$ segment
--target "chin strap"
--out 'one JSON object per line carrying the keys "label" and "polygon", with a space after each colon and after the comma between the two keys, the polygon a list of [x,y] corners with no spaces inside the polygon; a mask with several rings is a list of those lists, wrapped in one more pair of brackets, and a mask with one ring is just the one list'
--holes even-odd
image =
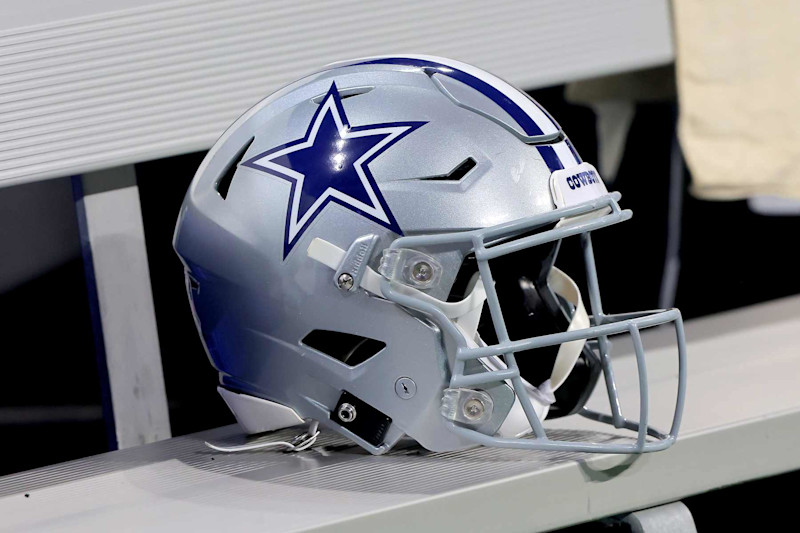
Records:
{"label": "chin strap", "polygon": [[[585,341],[581,339],[561,344],[557,353],[550,379],[546,380],[537,387],[523,379],[523,384],[538,417],[542,420],[546,418],[549,408],[555,401],[554,393],[564,382],[574,366],[582,351]],[[559,269],[553,267],[548,276],[548,284],[555,293],[573,305],[574,312],[567,331],[590,327],[589,319],[577,284],[569,276]],[[481,314],[483,301],[486,297],[483,285],[478,279],[473,281],[474,285],[473,293],[482,298],[481,303],[474,311],[454,320],[462,332],[470,347],[487,346],[477,333],[477,326]],[[532,430],[518,397],[515,397],[514,403],[506,418],[498,430],[497,435],[506,438],[517,438],[529,434]],[[482,362],[489,370],[502,370],[508,368],[500,357],[485,357]],[[507,384],[513,387],[508,379]]]}
{"label": "chin strap", "polygon": [[[437,306],[457,325],[471,347],[486,346],[476,331],[486,298],[485,288],[477,273],[470,282],[471,290],[465,298],[458,302],[444,302],[417,289],[398,283],[395,289]],[[545,418],[551,404],[555,402],[554,392],[563,384],[581,354],[585,340],[581,339],[560,344],[550,379],[535,387],[523,379],[524,385],[540,419]],[[577,284],[567,274],[553,266],[548,276],[548,283],[554,293],[566,300],[575,308],[567,331],[586,328],[591,325]],[[345,257],[346,251],[323,239],[314,238],[307,249],[308,256],[336,271]],[[504,437],[518,437],[529,433],[531,429],[518,398],[516,398],[514,405],[497,433]],[[383,297],[381,289],[382,275],[367,266],[360,281],[360,287],[373,295]],[[489,370],[505,369],[507,365],[498,357],[488,357],[483,360]]]}
{"label": "chin strap", "polygon": [[[514,438],[521,437],[530,433],[532,429],[520,401],[519,396],[515,394],[514,403],[497,431],[496,435],[505,438]],[[556,400],[549,387],[550,380],[547,380],[537,388],[522,378],[523,385],[530,399],[537,416],[542,420],[546,418],[550,405]],[[488,371],[505,370],[507,366],[500,357],[493,356],[478,360]],[[459,321],[458,326],[461,330],[469,347],[473,348],[486,346],[486,344],[477,333],[470,335],[464,326]],[[506,384],[513,389],[514,387],[510,380],[505,380]]]}
{"label": "chin strap", "polygon": [[[337,271],[345,257],[346,251],[329,242],[319,238],[314,238],[310,244],[307,250],[308,257],[329,267],[334,271]],[[381,286],[382,276],[370,267],[366,267],[363,275],[360,281],[360,287],[365,290],[375,295],[382,296]]]}
{"label": "chin strap", "polygon": [[[589,328],[590,322],[578,286],[569,276],[556,267],[552,267],[548,276],[548,284],[555,293],[569,302],[575,309],[569,325],[567,331]],[[584,347],[585,339],[578,340],[562,343],[558,350],[550,380],[553,391],[557,390],[565,381],[577,361]]]}

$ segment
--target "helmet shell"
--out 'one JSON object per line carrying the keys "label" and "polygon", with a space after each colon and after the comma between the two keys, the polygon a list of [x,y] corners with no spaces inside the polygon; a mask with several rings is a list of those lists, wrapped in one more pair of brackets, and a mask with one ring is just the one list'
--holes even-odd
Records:
{"label": "helmet shell", "polygon": [[[355,61],[334,65],[283,88],[256,105],[231,126],[208,153],[190,185],[175,228],[174,245],[187,270],[187,287],[198,328],[224,387],[292,407],[302,418],[314,418],[341,432],[328,417],[344,390],[393,419],[379,451],[387,449],[405,434],[432,451],[457,449],[471,444],[447,430],[439,413],[442,391],[447,385],[453,348],[437,326],[420,315],[364,291],[344,292],[335,285],[332,270],[308,257],[306,251],[313,238],[321,238],[345,250],[358,238],[372,233],[379,239],[369,264],[377,269],[381,251],[400,235],[426,234],[482,228],[555,209],[548,183],[552,170],[581,162],[565,138],[547,149],[521,141],[521,136],[558,133],[560,128],[526,96],[501,80],[467,65],[442,59],[408,56],[405,61]],[[392,229],[339,203],[331,202],[321,208],[287,252],[287,217],[294,188],[289,180],[241,163],[304,137],[334,84],[350,127],[390,123],[424,122],[369,162],[368,169],[397,226]],[[334,331],[374,339],[386,344],[382,350],[359,365],[349,366],[303,343],[303,339],[314,330]],[[426,249],[443,266],[441,283],[430,294],[445,301],[468,249]],[[395,383],[401,376],[413,379],[417,393],[409,399],[395,394]],[[221,177],[236,168],[225,199],[217,189]],[[475,165],[457,180],[445,178],[470,158]]]}

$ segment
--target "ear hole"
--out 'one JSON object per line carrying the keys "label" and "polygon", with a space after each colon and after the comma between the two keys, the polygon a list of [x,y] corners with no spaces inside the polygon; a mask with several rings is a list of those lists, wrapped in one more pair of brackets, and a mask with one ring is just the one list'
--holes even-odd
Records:
{"label": "ear hole", "polygon": [[254,140],[254,136],[241,148],[231,160],[220,178],[216,183],[216,189],[219,195],[224,199],[226,199],[230,187],[235,173],[241,160]]}
{"label": "ear hole", "polygon": [[353,334],[324,330],[313,330],[302,339],[301,343],[309,347],[352,367],[364,362],[371,358],[385,348],[386,344],[381,341]]}

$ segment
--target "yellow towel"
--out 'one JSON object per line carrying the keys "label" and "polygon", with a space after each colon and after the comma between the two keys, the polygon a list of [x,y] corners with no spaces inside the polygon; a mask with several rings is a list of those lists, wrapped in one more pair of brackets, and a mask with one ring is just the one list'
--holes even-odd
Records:
{"label": "yellow towel", "polygon": [[680,109],[679,138],[693,178],[692,192],[697,196],[712,199],[734,199],[766,194],[800,198],[800,3],[796,0],[673,0],[677,51],[677,77]]}

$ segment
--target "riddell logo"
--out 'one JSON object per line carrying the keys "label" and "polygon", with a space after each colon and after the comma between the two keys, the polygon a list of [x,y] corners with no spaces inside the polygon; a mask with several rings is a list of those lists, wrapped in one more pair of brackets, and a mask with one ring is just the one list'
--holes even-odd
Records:
{"label": "riddell logo", "polygon": [[570,189],[574,190],[584,186],[595,184],[600,182],[599,176],[593,171],[584,171],[567,178],[566,181]]}

